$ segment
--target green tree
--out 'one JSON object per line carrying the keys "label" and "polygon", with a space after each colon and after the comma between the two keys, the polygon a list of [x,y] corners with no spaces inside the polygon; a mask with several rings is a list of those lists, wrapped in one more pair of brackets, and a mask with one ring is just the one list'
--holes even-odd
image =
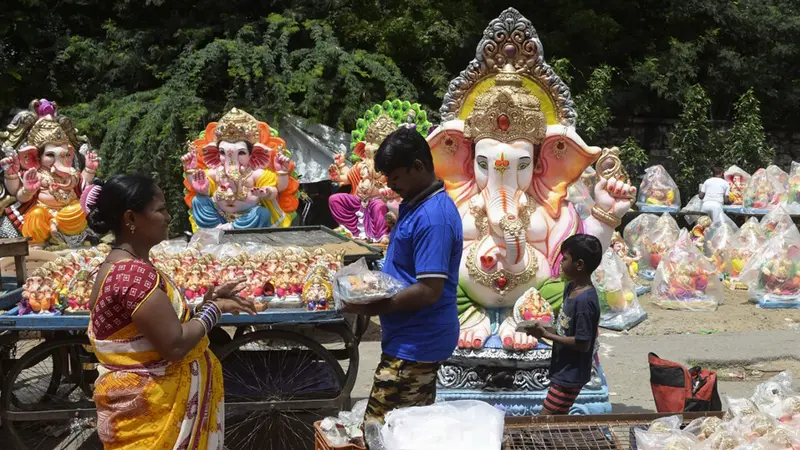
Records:
{"label": "green tree", "polygon": [[575,96],[575,107],[577,115],[577,129],[585,140],[591,142],[602,136],[607,130],[612,118],[608,103],[612,93],[611,84],[615,69],[606,65],[602,65],[593,71],[587,83],[586,89]]}
{"label": "green tree", "polygon": [[642,148],[634,138],[630,136],[619,146],[620,154],[620,158],[634,185],[638,186],[645,167],[649,160],[649,156],[646,150]]}
{"label": "green tree", "polygon": [[725,160],[733,162],[749,173],[752,173],[759,168],[766,167],[774,161],[775,149],[768,145],[760,111],[760,102],[756,97],[753,90],[749,89],[746,93],[741,96],[734,107],[734,118],[732,127],[726,134]]}
{"label": "green tree", "polygon": [[675,180],[682,194],[682,198],[689,199],[697,192],[699,183],[709,177],[709,168],[721,161],[717,145],[719,134],[714,131],[710,119],[711,102],[702,86],[694,85],[687,89],[682,102],[683,111],[670,137],[671,147],[669,157],[677,170]]}

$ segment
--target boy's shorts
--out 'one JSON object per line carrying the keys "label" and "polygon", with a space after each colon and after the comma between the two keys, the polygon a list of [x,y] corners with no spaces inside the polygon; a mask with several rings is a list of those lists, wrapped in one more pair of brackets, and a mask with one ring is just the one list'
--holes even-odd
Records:
{"label": "boy's shorts", "polygon": [[546,399],[545,399],[542,412],[552,415],[564,415],[568,414],[577,397],[582,389],[582,387],[568,387],[560,386],[551,382]]}
{"label": "boy's shorts", "polygon": [[383,353],[375,373],[373,385],[365,415],[365,423],[374,420],[383,423],[386,415],[389,411],[403,407],[432,405],[435,401],[437,374],[440,363],[415,362],[392,357]]}

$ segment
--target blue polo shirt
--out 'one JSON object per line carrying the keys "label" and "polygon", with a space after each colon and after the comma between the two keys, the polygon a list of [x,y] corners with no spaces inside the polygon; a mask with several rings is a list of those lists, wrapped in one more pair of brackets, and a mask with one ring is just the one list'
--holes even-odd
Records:
{"label": "blue polo shirt", "polygon": [[398,220],[392,231],[384,265],[382,271],[411,285],[424,278],[442,278],[446,280],[441,298],[434,304],[420,310],[381,315],[382,337],[382,351],[390,356],[406,360],[426,362],[438,362],[449,358],[457,345],[459,332],[459,323],[456,302],[456,296],[463,243],[462,222],[456,205],[444,190],[443,184],[439,182],[433,185],[415,198],[400,205]]}

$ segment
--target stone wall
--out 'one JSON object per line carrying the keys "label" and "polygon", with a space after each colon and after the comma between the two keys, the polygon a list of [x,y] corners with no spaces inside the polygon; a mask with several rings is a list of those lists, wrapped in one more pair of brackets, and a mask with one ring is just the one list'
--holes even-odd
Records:
{"label": "stone wall", "polygon": [[[649,165],[662,164],[670,171],[672,164],[668,157],[670,151],[669,136],[676,121],[669,120],[632,119],[625,121],[616,121],[609,129],[605,137],[592,145],[608,146],[621,144],[628,136],[632,136],[643,148],[649,151],[650,159]],[[785,170],[789,170],[792,161],[800,161],[800,130],[773,129],[775,130],[767,130],[767,140],[776,150],[775,163]],[[716,125],[725,126],[730,124],[721,122]],[[731,161],[731,165],[737,163]]]}

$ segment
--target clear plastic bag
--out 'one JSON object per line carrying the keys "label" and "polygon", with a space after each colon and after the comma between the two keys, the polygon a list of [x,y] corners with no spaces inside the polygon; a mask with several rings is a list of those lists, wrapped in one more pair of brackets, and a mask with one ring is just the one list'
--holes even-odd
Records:
{"label": "clear plastic bag", "polygon": [[702,417],[694,420],[687,425],[683,430],[692,434],[698,438],[698,440],[703,441],[707,439],[716,433],[725,429],[725,425],[721,418],[711,416],[707,417]]}
{"label": "clear plastic bag", "polygon": [[[705,214],[701,212],[702,210],[702,201],[699,197],[699,195],[695,195],[689,202],[681,211],[682,213],[686,214],[684,217],[688,224],[692,225],[702,216]],[[689,214],[691,213],[697,213],[695,214]]]}
{"label": "clear plastic bag", "polygon": [[694,435],[678,429],[659,431],[654,431],[639,429],[635,429],[634,433],[636,441],[636,448],[639,450],[694,450],[698,444],[698,440]]}
{"label": "clear plastic bag", "polygon": [[788,175],[780,169],[775,166],[771,166],[766,169],[760,169],[754,173],[746,187],[743,196],[745,210],[751,213],[766,213],[782,202],[786,200],[787,194],[787,189]]}
{"label": "clear plastic bag", "polygon": [[760,412],[757,405],[751,400],[746,398],[732,398],[722,394],[722,397],[727,407],[726,416],[726,420],[730,420],[754,414]]}
{"label": "clear plastic bag", "polygon": [[651,241],[651,234],[655,227],[658,220],[658,216],[651,214],[641,214],[626,225],[623,231],[623,236],[625,241],[630,249],[637,251],[643,255]]}
{"label": "clear plastic bag", "polygon": [[660,165],[656,165],[646,169],[640,188],[637,206],[641,211],[648,212],[676,212],[680,209],[681,201],[679,189],[674,181],[664,167]]}
{"label": "clear plastic bag", "polygon": [[705,242],[706,238],[706,233],[713,223],[711,218],[707,216],[702,216],[698,218],[696,224],[692,228],[690,234],[692,241],[698,249],[702,252],[704,251]]}
{"label": "clear plastic bag", "polygon": [[800,448],[800,431],[785,426],[780,425],[755,442],[762,445],[768,450],[776,449],[774,450],[795,449]]}
{"label": "clear plastic bag", "polygon": [[628,330],[646,319],[647,315],[638,302],[635,285],[629,275],[627,265],[616,253],[613,248],[609,248],[604,254],[601,264],[592,274],[592,281],[597,291],[600,302],[601,313],[600,322],[601,327],[618,331]]}
{"label": "clear plastic bag", "polygon": [[611,240],[610,247],[622,260],[626,265],[630,279],[635,280],[638,275],[639,269],[639,264],[642,255],[641,250],[635,247],[630,247],[619,232],[614,232]]}
{"label": "clear plastic bag", "polygon": [[790,371],[785,371],[776,375],[770,379],[759,384],[756,388],[753,395],[750,399],[762,412],[767,413],[776,419],[782,416],[782,408],[784,399],[793,396],[794,392],[792,386],[792,376]]}
{"label": "clear plastic bag", "polygon": [[743,194],[746,187],[751,178],[749,174],[734,164],[725,173],[725,178],[728,182],[730,186],[730,191],[729,198],[733,207],[742,207],[744,202]]}
{"label": "clear plastic bag", "polygon": [[749,260],[767,241],[766,237],[761,226],[756,218],[750,218],[740,229],[730,244],[726,257],[728,264],[727,270],[729,287],[736,289],[747,289],[746,285],[740,281],[742,271]]}
{"label": "clear plastic bag", "polygon": [[698,311],[715,311],[724,298],[724,294],[719,276],[710,262],[696,247],[692,242],[687,231],[683,230],[674,246],[664,255],[663,260],[658,267],[653,284],[651,302],[660,307],[666,309]]}
{"label": "clear plastic bag", "polygon": [[746,443],[737,431],[727,429],[723,429],[709,436],[699,448],[703,450],[734,450],[741,445]]}
{"label": "clear plastic bag", "polygon": [[788,196],[787,200],[789,203],[793,203],[797,204],[800,203],[800,163],[793,161],[790,168],[788,184]]}
{"label": "clear plastic bag", "polygon": [[591,210],[595,203],[591,195],[591,191],[589,189],[581,180],[568,187],[566,200],[572,203],[580,217],[585,220],[587,218],[591,215]]}
{"label": "clear plastic bag", "polygon": [[714,223],[706,230],[705,237],[704,253],[713,263],[717,272],[724,275],[728,276],[728,262],[726,258],[731,246],[739,231],[739,227],[726,215],[723,213],[718,221]]}
{"label": "clear plastic bag", "polygon": [[781,234],[775,235],[753,255],[743,269],[739,280],[748,286],[749,296],[763,308],[800,308],[800,233],[796,227],[792,227]]}
{"label": "clear plastic bag", "polygon": [[361,258],[357,262],[343,268],[334,275],[334,299],[337,309],[341,309],[344,304],[367,304],[391,297],[405,288],[407,284],[385,273],[369,270],[365,259]]}
{"label": "clear plastic bag", "polygon": [[648,267],[654,270],[657,269],[664,255],[676,242],[680,233],[680,230],[674,218],[668,213],[664,213],[657,221],[654,227],[650,232],[650,237],[646,251],[645,258]]}
{"label": "clear plastic bag", "polygon": [[367,440],[370,450],[500,450],[503,444],[504,422],[505,413],[485,402],[472,400],[458,400],[438,403],[429,406],[402,408],[391,411],[387,414],[385,425],[381,427],[375,423],[367,424]]}
{"label": "clear plastic bag", "polygon": [[581,182],[585,185],[589,192],[591,197],[594,198],[594,189],[599,180],[598,175],[596,171],[593,167],[589,166],[585,170],[581,176]]}
{"label": "clear plastic bag", "polygon": [[783,232],[795,226],[793,221],[786,208],[786,204],[782,203],[763,217],[760,224],[767,238],[770,238],[775,235]]}

